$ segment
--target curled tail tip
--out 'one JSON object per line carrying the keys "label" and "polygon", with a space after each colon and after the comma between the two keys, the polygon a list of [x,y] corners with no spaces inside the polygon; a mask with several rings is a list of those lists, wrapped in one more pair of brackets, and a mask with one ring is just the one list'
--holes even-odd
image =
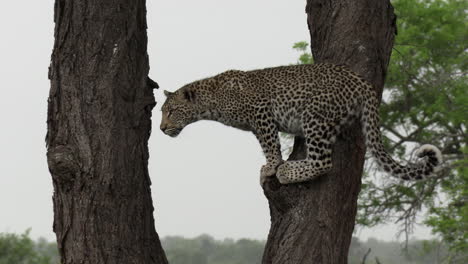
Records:
{"label": "curled tail tip", "polygon": [[416,163],[406,169],[409,169],[402,174],[397,176],[398,177],[403,180],[420,180],[425,179],[429,177],[434,176],[435,173],[440,170],[439,165],[443,162],[442,155],[441,151],[436,147],[430,144],[426,144],[421,146],[417,149],[415,153],[418,158],[424,159],[424,162]]}
{"label": "curled tail tip", "polygon": [[433,166],[437,167],[439,165],[443,162],[442,154],[441,152],[436,146],[428,144],[425,144],[418,148],[416,152],[416,156],[420,158],[428,157],[429,158],[428,162],[430,162]]}

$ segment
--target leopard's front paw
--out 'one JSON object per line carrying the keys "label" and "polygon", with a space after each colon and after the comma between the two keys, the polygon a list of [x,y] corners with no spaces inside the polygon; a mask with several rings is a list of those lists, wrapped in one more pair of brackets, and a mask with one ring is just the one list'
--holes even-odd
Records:
{"label": "leopard's front paw", "polygon": [[285,162],[278,167],[276,174],[276,176],[278,180],[281,184],[286,184],[291,183],[291,178],[293,178],[293,169],[291,165],[291,162]]}
{"label": "leopard's front paw", "polygon": [[262,166],[261,170],[260,181],[262,187],[265,182],[267,177],[270,177],[275,175],[277,171],[278,166],[280,166],[281,165],[283,161],[279,161],[275,162],[270,162]]}

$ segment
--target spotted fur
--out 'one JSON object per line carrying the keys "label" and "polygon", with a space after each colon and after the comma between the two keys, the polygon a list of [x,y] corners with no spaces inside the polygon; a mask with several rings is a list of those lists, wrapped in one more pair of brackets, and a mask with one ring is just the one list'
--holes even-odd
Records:
{"label": "spotted fur", "polygon": [[[404,166],[397,163],[384,149],[379,128],[378,100],[372,85],[345,67],[328,64],[314,64],[277,67],[251,71],[228,71],[215,76],[188,84],[173,93],[165,91],[167,99],[162,108],[161,130],[169,136],[176,137],[185,126],[199,120],[214,120],[233,127],[253,132],[259,141],[268,162],[261,168],[261,179],[262,185],[266,177],[276,175],[280,182],[284,184],[308,181],[330,170],[332,163],[332,146],[343,125],[357,119],[361,121],[366,141],[366,145],[382,169],[396,177],[406,180],[421,179],[432,174],[442,161],[440,151],[432,145],[425,145],[421,147],[418,155],[422,161]],[[278,134],[279,130],[306,138],[307,154],[306,159],[297,161],[282,161]]]}

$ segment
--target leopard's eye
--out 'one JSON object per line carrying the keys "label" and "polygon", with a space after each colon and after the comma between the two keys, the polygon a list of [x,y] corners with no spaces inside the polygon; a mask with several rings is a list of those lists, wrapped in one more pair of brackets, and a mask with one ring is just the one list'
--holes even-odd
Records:
{"label": "leopard's eye", "polygon": [[178,107],[174,107],[176,108],[172,108],[168,110],[167,111],[167,116],[168,118],[175,112],[180,108]]}

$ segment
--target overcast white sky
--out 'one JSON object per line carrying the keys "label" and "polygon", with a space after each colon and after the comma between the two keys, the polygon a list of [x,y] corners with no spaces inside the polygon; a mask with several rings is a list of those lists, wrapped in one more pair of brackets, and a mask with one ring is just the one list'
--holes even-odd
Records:
{"label": "overcast white sky", "polygon": [[[259,185],[259,171],[264,159],[259,146],[252,134],[207,121],[196,123],[186,128],[179,137],[174,139],[164,135],[159,130],[160,108],[164,99],[162,89],[173,90],[189,82],[231,69],[247,70],[294,63],[299,55],[291,49],[294,42],[309,39],[304,10],[306,0],[239,0],[235,1],[219,0],[177,0],[155,1],[148,0],[148,27],[151,76],[163,88],[155,91],[158,104],[153,112],[153,133],[150,139],[150,172],[155,210],[156,228],[160,236],[172,235],[195,236],[206,233],[218,238],[246,238],[266,239],[269,227],[269,212],[266,199]],[[47,99],[49,88],[47,74],[53,41],[53,1],[3,1],[0,5],[0,122],[0,232],[21,232],[31,227],[33,237],[43,236],[49,239],[55,239],[52,229],[52,185],[45,158],[45,146]],[[396,240],[394,224],[361,231],[357,234],[364,239],[372,236],[388,240]],[[429,230],[417,227],[415,235],[420,238],[429,238]]]}

